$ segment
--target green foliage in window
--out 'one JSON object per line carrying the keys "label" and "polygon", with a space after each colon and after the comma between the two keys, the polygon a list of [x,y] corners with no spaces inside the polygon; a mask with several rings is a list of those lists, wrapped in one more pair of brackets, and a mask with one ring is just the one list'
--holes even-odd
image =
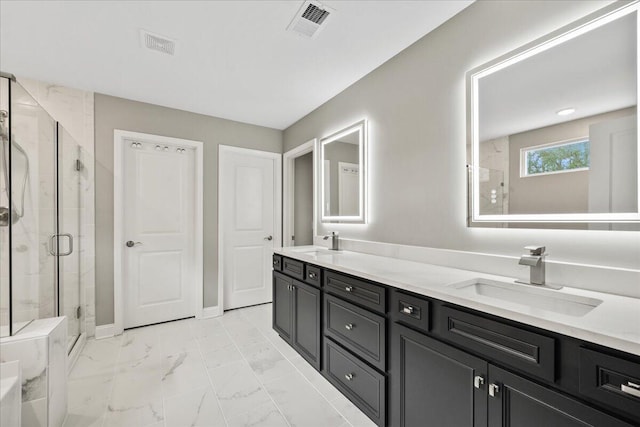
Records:
{"label": "green foliage in window", "polygon": [[532,150],[526,153],[527,171],[527,175],[531,175],[545,173],[569,170],[589,167],[590,161],[589,141],[585,140],[579,142]]}

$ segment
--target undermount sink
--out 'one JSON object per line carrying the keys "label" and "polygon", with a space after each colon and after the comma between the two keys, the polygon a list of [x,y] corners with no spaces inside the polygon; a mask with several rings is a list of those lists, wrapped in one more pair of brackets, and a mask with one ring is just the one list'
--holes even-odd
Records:
{"label": "undermount sink", "polygon": [[295,252],[304,254],[312,256],[325,255],[329,255],[333,254],[340,253],[343,251],[341,250],[333,250],[322,248],[302,248],[298,249],[291,249],[292,252]]}
{"label": "undermount sink", "polygon": [[563,293],[553,289],[522,284],[495,281],[484,279],[473,279],[463,282],[449,285],[450,288],[456,289],[457,293],[472,297],[484,297],[493,299],[497,301],[505,301],[534,308],[576,317],[583,316],[603,302],[598,299]]}

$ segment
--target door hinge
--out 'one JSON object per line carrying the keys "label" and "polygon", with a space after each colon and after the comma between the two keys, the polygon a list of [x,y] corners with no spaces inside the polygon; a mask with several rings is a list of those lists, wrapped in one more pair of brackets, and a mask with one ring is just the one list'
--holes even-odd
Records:
{"label": "door hinge", "polygon": [[295,241],[295,237],[293,234],[291,237],[292,242],[293,241]]}
{"label": "door hinge", "polygon": [[75,170],[77,171],[81,171],[83,167],[83,165],[80,159],[76,159],[75,164]]}
{"label": "door hinge", "polygon": [[80,319],[81,317],[82,311],[81,306],[78,306],[76,309],[76,319]]}

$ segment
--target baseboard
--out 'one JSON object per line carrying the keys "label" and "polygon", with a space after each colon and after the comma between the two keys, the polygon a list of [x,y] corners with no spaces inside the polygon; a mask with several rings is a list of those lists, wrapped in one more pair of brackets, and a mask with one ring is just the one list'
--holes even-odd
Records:
{"label": "baseboard", "polygon": [[220,308],[220,306],[216,306],[212,307],[207,307],[203,308],[202,313],[202,319],[209,318],[218,317],[222,315]]}
{"label": "baseboard", "polygon": [[115,324],[109,324],[105,325],[100,325],[96,326],[95,333],[95,339],[99,339],[110,338],[114,336],[115,336]]}

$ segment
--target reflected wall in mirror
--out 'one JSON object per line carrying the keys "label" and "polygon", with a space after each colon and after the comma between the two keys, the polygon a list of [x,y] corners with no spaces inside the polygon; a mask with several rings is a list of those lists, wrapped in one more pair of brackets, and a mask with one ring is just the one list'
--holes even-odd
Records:
{"label": "reflected wall in mirror", "polygon": [[366,167],[366,121],[363,120],[355,124],[320,140],[320,168],[320,200],[318,204],[321,210],[321,222],[338,222],[365,223]]}
{"label": "reflected wall in mirror", "polygon": [[638,229],[640,218],[638,198],[638,119],[637,110],[638,88],[638,4],[612,5],[525,47],[471,71],[468,75],[470,172],[470,225],[522,227],[552,227],[603,229]]}

